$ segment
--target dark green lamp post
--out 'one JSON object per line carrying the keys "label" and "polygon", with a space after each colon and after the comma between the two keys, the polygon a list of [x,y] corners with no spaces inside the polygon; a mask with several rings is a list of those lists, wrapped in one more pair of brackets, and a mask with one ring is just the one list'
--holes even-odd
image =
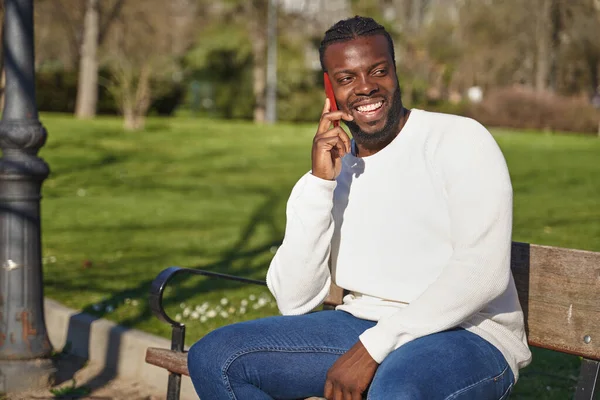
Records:
{"label": "dark green lamp post", "polygon": [[2,153],[0,160],[0,392],[12,392],[48,386],[54,374],[54,367],[50,358],[51,348],[44,319],[41,256],[40,207],[41,185],[49,173],[48,165],[36,155],[46,141],[46,131],[39,121],[35,98],[34,45],[33,36],[33,0],[4,0],[5,14],[3,41],[6,80],[5,95],[5,105],[0,123],[0,146]]}

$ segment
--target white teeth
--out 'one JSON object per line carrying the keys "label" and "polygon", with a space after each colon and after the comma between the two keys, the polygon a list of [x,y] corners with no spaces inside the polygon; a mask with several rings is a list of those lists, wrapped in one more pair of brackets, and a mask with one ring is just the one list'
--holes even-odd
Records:
{"label": "white teeth", "polygon": [[361,106],[357,107],[357,110],[361,112],[367,112],[375,110],[381,107],[382,105],[382,101],[379,101],[379,102],[372,104]]}

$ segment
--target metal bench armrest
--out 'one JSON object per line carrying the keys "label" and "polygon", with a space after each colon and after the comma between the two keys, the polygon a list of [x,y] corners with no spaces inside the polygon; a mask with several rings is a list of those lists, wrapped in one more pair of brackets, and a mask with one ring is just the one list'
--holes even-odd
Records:
{"label": "metal bench armrest", "polygon": [[158,319],[171,325],[173,329],[172,346],[172,350],[183,351],[185,330],[185,324],[174,320],[168,316],[163,307],[163,295],[168,283],[178,274],[183,273],[194,275],[200,275],[213,278],[224,279],[243,283],[267,286],[265,281],[246,278],[225,274],[202,270],[172,266],[167,268],[159,273],[150,285],[149,302],[150,308],[152,312]]}

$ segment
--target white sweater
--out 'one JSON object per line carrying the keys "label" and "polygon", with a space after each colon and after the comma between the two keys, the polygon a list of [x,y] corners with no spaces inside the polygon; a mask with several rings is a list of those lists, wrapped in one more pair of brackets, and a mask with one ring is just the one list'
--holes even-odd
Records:
{"label": "white sweater", "polygon": [[336,181],[322,180],[309,173],[303,176],[294,187],[287,204],[287,221],[284,240],[271,263],[267,276],[267,284],[284,316],[307,313],[322,303],[327,295],[332,281],[350,292],[338,308],[358,317],[379,322],[360,336],[360,341],[378,364],[391,352],[411,340],[458,326],[479,335],[497,347],[505,357],[517,380],[518,370],[530,362],[531,356],[525,335],[523,317],[510,268],[512,212],[512,189],[506,163],[494,139],[482,125],[471,119],[413,109],[405,126],[390,144],[374,155],[361,158],[349,154],[344,157],[342,170]]}

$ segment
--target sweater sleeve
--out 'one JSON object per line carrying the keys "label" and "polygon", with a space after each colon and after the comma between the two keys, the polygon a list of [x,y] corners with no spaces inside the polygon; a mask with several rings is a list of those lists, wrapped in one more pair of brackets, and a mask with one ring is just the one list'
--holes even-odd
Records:
{"label": "sweater sleeve", "polygon": [[287,219],[284,240],[274,256],[267,273],[267,284],[277,303],[279,309],[283,315],[297,315],[307,313],[323,302],[328,293],[331,281],[329,262],[331,243],[334,227],[332,214],[333,202],[333,193],[337,182],[324,180],[307,173],[295,185],[288,200],[286,214]]}
{"label": "sweater sleeve", "polygon": [[377,325],[361,334],[360,340],[373,358],[380,363],[391,352],[406,343],[423,336],[456,327],[467,320],[506,290],[510,280],[510,260],[512,217],[512,189],[507,167],[503,156],[495,141],[486,129],[475,121],[465,119],[461,126],[449,131],[441,138],[433,157],[441,178],[447,198],[453,253],[439,275],[425,291],[407,306],[378,321]]}

